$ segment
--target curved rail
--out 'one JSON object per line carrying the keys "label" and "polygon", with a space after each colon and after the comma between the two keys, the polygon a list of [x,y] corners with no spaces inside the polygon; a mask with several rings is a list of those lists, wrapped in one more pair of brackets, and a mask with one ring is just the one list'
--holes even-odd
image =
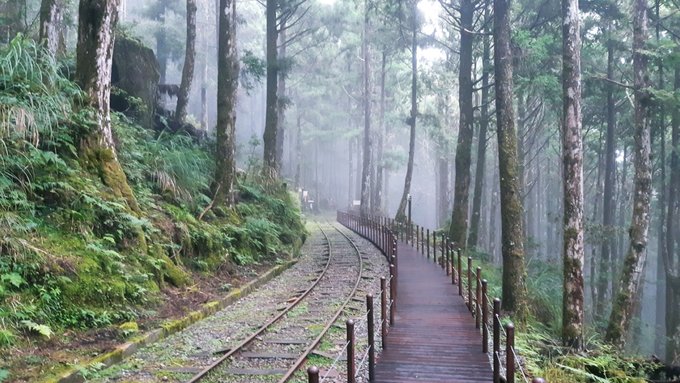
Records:
{"label": "curved rail", "polygon": [[[277,383],[284,383],[288,381],[302,364],[313,350],[317,347],[320,342],[335,322],[345,309],[352,298],[355,295],[362,277],[363,267],[363,259],[359,250],[355,242],[333,224],[333,228],[346,238],[347,240],[352,246],[357,254],[359,261],[359,270],[357,278],[351,292],[330,321],[329,320],[324,328],[313,342],[296,361],[289,371]],[[323,234],[328,238],[322,228],[320,228]],[[330,247],[330,240],[329,242],[329,249]]]}
{"label": "curved rail", "polygon": [[294,308],[315,288],[326,273],[330,265],[332,254],[330,241],[319,225],[320,228],[326,239],[328,250],[328,258],[323,270],[315,280],[305,292],[293,301],[290,305],[244,340],[207,367],[190,379],[187,383],[194,383],[199,381],[207,375],[207,374],[233,355],[249,344],[270,327],[282,318]]}
{"label": "curved rail", "polygon": [[[294,308],[306,298],[312,290],[318,286],[322,278],[326,275],[333,257],[333,251],[331,242],[327,234],[323,229],[321,225],[317,222],[318,226],[326,241],[328,250],[328,258],[323,270],[310,286],[308,289],[277,315],[262,326],[257,330],[218,359],[190,379],[187,383],[192,383],[199,382],[220,365],[254,341],[258,337],[273,325],[282,319]],[[333,225],[333,228],[346,238],[355,251],[359,259],[359,272],[355,283],[350,294],[317,337],[312,343],[295,362],[293,365],[279,381],[281,383],[288,381],[318,344],[346,307],[355,294],[362,277],[363,267],[363,260],[360,252],[357,246],[348,236]]]}

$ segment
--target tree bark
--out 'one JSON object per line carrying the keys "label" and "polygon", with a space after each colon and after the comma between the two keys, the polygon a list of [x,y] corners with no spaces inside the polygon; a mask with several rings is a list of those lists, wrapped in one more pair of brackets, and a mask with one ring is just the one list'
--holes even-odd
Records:
{"label": "tree bark", "polygon": [[369,5],[367,0],[365,3],[362,42],[363,72],[363,95],[364,123],[363,146],[363,156],[361,186],[361,199],[360,212],[361,216],[367,216],[370,211],[370,187],[371,181],[370,177],[371,161],[371,124],[370,65],[370,59],[368,42],[369,40]]}
{"label": "tree bark", "polygon": [[[285,100],[286,96],[286,73],[279,71],[277,78],[277,93],[280,97],[277,96],[277,117],[276,156],[279,168],[283,168],[285,133],[284,123],[286,104]],[[277,62],[281,62],[285,59],[287,44],[286,45],[287,36],[285,22],[281,25],[281,29],[278,37],[280,46],[278,55]]]}
{"label": "tree bark", "polygon": [[278,39],[277,20],[277,10],[278,0],[266,0],[266,93],[266,106],[265,127],[263,137],[263,147],[264,152],[263,163],[264,176],[274,180],[278,175],[279,164],[276,152],[278,121],[277,107],[278,103],[277,87],[278,83],[278,56],[277,43]]}
{"label": "tree bark", "polygon": [[[610,272],[611,257],[614,241],[614,228],[615,206],[614,189],[616,181],[616,161],[615,157],[616,143],[616,116],[614,94],[614,85],[610,82],[606,83],[607,100],[607,122],[606,133],[605,166],[603,212],[603,226],[604,236],[601,247],[600,261],[598,267],[599,273],[597,281],[597,298],[594,307],[594,317],[599,320],[603,317],[608,296],[609,278],[613,278]],[[612,28],[611,22],[609,22],[607,28],[608,39],[607,44],[607,78],[613,80],[614,74],[614,45],[611,38]]]}
{"label": "tree bark", "polygon": [[[658,208],[657,255],[657,277],[655,293],[656,300],[655,315],[656,328],[655,335],[656,353],[662,356],[665,352],[665,327],[665,317],[666,269],[664,266],[664,260],[666,257],[666,224],[667,208],[666,201],[667,197],[666,158],[666,123],[665,108],[663,102],[657,102],[657,114],[656,132],[659,138],[660,157],[659,166]],[[660,56],[657,61],[658,89],[664,89],[664,70],[663,61]],[[660,0],[655,0],[655,14],[657,20],[660,20]],[[660,29],[661,25],[658,21],[656,24],[656,43],[660,44]]]}
{"label": "tree bark", "polygon": [[295,147],[296,156],[295,179],[295,184],[298,189],[302,186],[300,177],[302,160],[302,132],[301,117],[298,113],[297,120],[297,127]]}
{"label": "tree bark", "polygon": [[627,334],[634,311],[634,304],[641,283],[646,257],[647,239],[650,217],[651,184],[650,129],[648,122],[648,109],[651,98],[648,89],[647,63],[648,59],[644,50],[647,37],[647,0],[635,0],[633,10],[633,60],[635,100],[634,120],[635,164],[633,212],[629,234],[629,247],[622,267],[620,283],[609,321],[605,338],[610,343],[621,346],[625,344]]}
{"label": "tree bark", "polygon": [[235,177],[235,135],[236,113],[236,101],[238,85],[239,66],[235,30],[235,0],[220,0],[219,13],[219,27],[217,97],[216,157],[216,173],[213,187],[216,201],[230,206],[233,202],[232,190]]}
{"label": "tree bark", "polygon": [[467,239],[469,204],[470,172],[473,131],[473,106],[472,99],[473,93],[472,72],[473,39],[472,30],[473,26],[474,8],[472,0],[460,0],[460,53],[459,76],[459,125],[455,161],[455,181],[452,217],[449,233],[451,240],[461,248],[467,248]]}
{"label": "tree bark", "polygon": [[385,171],[383,162],[385,129],[385,114],[386,92],[385,82],[386,78],[386,54],[384,50],[382,53],[381,66],[380,102],[379,117],[379,125],[377,134],[376,163],[376,178],[373,193],[373,200],[372,205],[374,213],[381,214],[383,205],[382,197],[383,177]]}
{"label": "tree bark", "polygon": [[118,161],[111,125],[109,100],[110,96],[113,51],[115,36],[114,31],[118,18],[117,8],[120,0],[81,0],[79,4],[79,13],[78,36],[76,64],[76,80],[87,96],[89,104],[96,112],[97,129],[82,141],[81,148],[83,153],[82,158],[90,168],[100,174],[103,183],[110,188],[115,196],[125,199],[130,209],[137,212],[139,208],[133,193],[129,186],[124,172]]}
{"label": "tree bark", "polygon": [[63,5],[61,0],[42,0],[40,11],[40,32],[39,37],[42,44],[52,57],[56,56],[63,41],[62,32],[63,15],[62,13]]}
{"label": "tree bark", "polygon": [[182,74],[181,84],[178,95],[174,120],[175,128],[180,128],[184,123],[186,118],[188,102],[194,75],[195,59],[196,52],[195,48],[196,40],[196,17],[197,9],[196,0],[186,0],[186,43],[184,64]]}
{"label": "tree bark", "polygon": [[509,0],[494,0],[494,41],[495,87],[500,188],[501,208],[501,228],[503,265],[502,288],[502,309],[517,313],[519,321],[523,319],[527,312],[526,274],[523,241],[523,209],[520,192],[520,180],[518,170],[517,135],[515,127],[513,104],[512,54],[510,42],[511,35],[509,9]]}
{"label": "tree bark", "polygon": [[157,0],[162,4],[159,8],[159,12],[156,16],[156,20],[160,23],[160,27],[156,35],[156,54],[159,65],[160,73],[160,84],[166,84],[167,78],[168,49],[166,25],[166,10],[167,4],[165,0]]}
{"label": "tree bark", "polygon": [[564,264],[563,297],[563,326],[562,331],[563,343],[572,349],[579,350],[583,349],[584,293],[583,266],[584,262],[583,175],[583,147],[581,129],[581,68],[580,51],[581,47],[578,0],[562,0],[563,68],[563,109],[562,136],[564,212],[563,219],[563,260]]}
{"label": "tree bark", "polygon": [[449,163],[446,157],[443,154],[438,156],[437,162],[438,172],[437,213],[437,223],[438,227],[443,226],[448,215],[448,201],[447,197],[449,190]]}
{"label": "tree bark", "polygon": [[[680,214],[680,109],[674,107],[672,116],[671,129],[671,142],[672,148],[669,167],[670,173],[668,196],[668,202],[666,214],[666,248],[664,262],[666,273],[666,302],[665,329],[668,340],[666,348],[666,357],[667,361],[679,362],[680,342],[678,335],[680,331],[680,273],[679,269],[680,263],[680,255],[678,251],[680,244],[680,225],[678,221]],[[680,65],[676,64],[674,72],[674,88],[676,92],[680,91]]]}
{"label": "tree bark", "polygon": [[[486,159],[487,133],[489,122],[489,74],[491,70],[489,31],[487,27],[486,34],[483,38],[483,51],[482,63],[483,67],[482,82],[480,117],[475,175],[475,180],[472,211],[468,242],[468,246],[478,246],[480,221],[481,215],[481,207],[484,184],[485,165]],[[488,21],[489,15],[489,8],[485,6],[484,15],[484,19]]]}
{"label": "tree bark", "polygon": [[403,191],[399,206],[396,215],[396,220],[402,222],[406,221],[406,208],[412,180],[415,149],[416,121],[418,112],[417,107],[417,23],[416,19],[417,3],[414,1],[414,8],[412,24],[411,59],[411,81],[411,107],[410,116],[408,122],[410,126],[409,145],[409,153]]}

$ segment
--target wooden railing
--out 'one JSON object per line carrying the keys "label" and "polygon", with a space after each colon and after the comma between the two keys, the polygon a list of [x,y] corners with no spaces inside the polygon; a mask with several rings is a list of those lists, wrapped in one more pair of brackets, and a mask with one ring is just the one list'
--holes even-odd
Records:
{"label": "wooden railing", "polygon": [[[378,335],[383,349],[385,348],[385,338],[388,332],[388,328],[394,325],[396,306],[397,288],[397,239],[392,231],[378,220],[365,218],[349,213],[338,211],[337,216],[337,221],[374,244],[385,256],[389,265],[389,279],[382,277],[380,281],[380,291],[376,297],[370,293],[366,295],[366,310],[363,318],[355,320],[349,319],[345,322],[346,330],[346,342],[344,346],[334,359],[331,366],[336,365],[346,354],[347,383],[355,383],[364,367],[367,372],[369,382],[374,381],[374,374],[376,342],[376,335]],[[366,324],[367,336],[367,343],[362,355],[356,355],[356,349],[355,328]],[[326,369],[326,376],[321,376],[319,369],[314,365],[307,369],[308,383],[322,383],[328,379],[334,379],[327,374],[332,369]],[[375,318],[374,299],[380,303],[380,322],[376,327]]]}
{"label": "wooden railing", "polygon": [[[361,217],[352,213],[338,212],[338,221],[370,241],[384,253],[390,263],[390,282],[391,308],[390,316],[393,321],[393,313],[396,307],[396,288],[398,271],[397,252],[397,239],[411,244],[420,253],[440,266],[447,276],[451,275],[451,283],[458,286],[458,293],[464,300],[475,320],[476,328],[480,330],[482,337],[481,351],[488,354],[491,345],[490,357],[492,361],[494,383],[514,383],[517,376],[528,383],[530,378],[518,357],[514,342],[515,338],[515,326],[508,319],[504,325],[500,309],[501,303],[499,298],[490,299],[488,295],[488,281],[482,277],[482,268],[478,266],[473,270],[473,258],[468,256],[465,271],[463,267],[462,250],[455,245],[445,233],[439,233],[412,223],[397,222],[393,219],[377,216]],[[531,383],[545,383],[543,379],[534,376]]]}

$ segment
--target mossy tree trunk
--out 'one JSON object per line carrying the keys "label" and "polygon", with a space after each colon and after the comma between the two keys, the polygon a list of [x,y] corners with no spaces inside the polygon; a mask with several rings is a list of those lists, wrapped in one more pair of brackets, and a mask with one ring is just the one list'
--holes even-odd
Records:
{"label": "mossy tree trunk", "polygon": [[263,136],[263,170],[265,177],[269,178],[273,180],[278,176],[279,165],[276,153],[278,122],[278,115],[277,110],[278,100],[277,89],[278,67],[278,54],[277,43],[278,39],[277,18],[278,0],[266,0],[266,105],[265,126]]}
{"label": "mossy tree trunk", "polygon": [[88,167],[99,174],[104,184],[109,187],[115,196],[125,199],[131,209],[135,211],[139,211],[138,205],[118,160],[111,127],[110,107],[109,102],[110,97],[112,60],[115,35],[114,29],[118,19],[118,10],[119,0],[81,0],[79,6],[79,16],[77,54],[76,75],[77,81],[87,95],[89,105],[95,110],[97,126],[81,143],[82,157]]}
{"label": "mossy tree trunk", "polygon": [[418,26],[416,17],[417,13],[417,1],[413,5],[412,30],[411,53],[411,105],[410,116],[408,122],[410,126],[409,145],[409,151],[406,175],[405,176],[404,187],[402,195],[396,215],[396,220],[400,222],[405,222],[407,218],[406,213],[407,202],[410,191],[413,173],[414,158],[415,152],[415,143],[417,112],[417,38]]}
{"label": "mossy tree trunk", "polygon": [[[276,154],[279,163],[279,167],[283,169],[284,147],[285,137],[286,133],[284,124],[286,105],[286,81],[287,73],[284,71],[280,71],[277,77],[277,93],[279,96],[277,102],[277,129]],[[286,57],[287,45],[287,29],[284,21],[278,36],[279,42],[279,50],[277,60],[280,62],[284,61]]]}
{"label": "mossy tree trunk", "polygon": [[232,191],[235,175],[235,134],[236,112],[236,100],[238,84],[239,65],[236,48],[235,23],[235,0],[220,0],[219,12],[218,47],[217,114],[216,143],[216,170],[214,186],[215,201],[228,205],[233,203]]}
{"label": "mossy tree trunk", "polygon": [[185,56],[181,82],[177,100],[174,122],[176,129],[182,126],[186,120],[188,102],[194,75],[195,59],[196,51],[195,47],[196,41],[196,17],[197,9],[196,0],[186,0],[186,41]]}
{"label": "mossy tree trunk", "polygon": [[370,176],[371,162],[372,155],[371,154],[371,95],[370,70],[369,35],[370,22],[369,17],[369,1],[365,0],[363,29],[362,38],[363,78],[363,98],[364,120],[363,145],[363,156],[361,186],[361,199],[360,212],[361,216],[366,216],[370,211],[370,191],[371,180]]}
{"label": "mossy tree trunk", "polygon": [[494,0],[494,48],[495,84],[498,150],[501,210],[501,225],[503,269],[502,282],[502,306],[504,310],[515,312],[520,320],[526,315],[527,304],[526,275],[523,240],[523,209],[520,191],[520,183],[517,146],[517,137],[513,104],[512,52],[510,42],[511,37],[509,7],[510,0]]}
{"label": "mossy tree trunk", "polygon": [[582,120],[581,107],[581,68],[580,51],[581,47],[578,0],[562,0],[563,74],[563,87],[562,142],[564,211],[563,216],[563,260],[564,264],[563,277],[563,323],[562,330],[563,344],[578,351],[583,348],[584,292],[583,267],[584,267],[583,164]]}
{"label": "mossy tree trunk", "polygon": [[484,19],[487,26],[483,40],[482,62],[483,68],[479,127],[474,191],[472,212],[468,240],[468,246],[477,246],[479,238],[479,231],[481,216],[482,193],[484,186],[485,164],[486,160],[487,134],[489,122],[489,75],[492,68],[490,61],[490,44],[489,37],[490,33],[489,22],[489,8],[486,3],[484,6]]}
{"label": "mossy tree trunk", "polygon": [[[594,306],[594,318],[603,318],[605,305],[608,295],[609,278],[613,277],[610,272],[611,255],[614,249],[614,221],[616,208],[614,194],[614,189],[616,181],[616,137],[615,133],[616,121],[616,115],[614,93],[614,86],[611,82],[606,85],[607,99],[607,116],[605,162],[604,193],[603,206],[603,227],[605,234],[602,243],[600,261],[598,267],[597,294]],[[607,78],[613,80],[614,74],[614,44],[611,39],[612,27],[610,20],[607,27]]]}
{"label": "mossy tree trunk", "polygon": [[[672,149],[670,159],[670,173],[666,217],[666,248],[664,262],[666,273],[666,301],[665,328],[668,341],[666,349],[666,359],[675,363],[680,362],[680,257],[678,251],[680,247],[680,223],[678,219],[680,215],[680,109],[674,107],[671,125],[671,139]],[[676,64],[674,86],[676,92],[680,91],[680,65]]]}
{"label": "mossy tree trunk", "polygon": [[383,49],[381,62],[380,81],[380,92],[379,117],[378,130],[375,135],[377,140],[376,150],[375,165],[376,168],[374,189],[372,192],[372,201],[371,206],[374,214],[381,214],[383,205],[382,196],[382,192],[385,168],[383,162],[384,149],[385,131],[385,119],[386,89],[385,85],[386,77],[386,64],[387,54]]}
{"label": "mossy tree trunk", "polygon": [[40,26],[39,37],[40,41],[52,57],[55,57],[63,44],[62,30],[63,16],[63,7],[62,0],[41,0],[40,17]]}
{"label": "mossy tree trunk", "polygon": [[467,244],[470,178],[470,174],[474,115],[472,98],[473,94],[472,72],[473,40],[472,31],[473,27],[474,7],[472,0],[460,0],[460,54],[459,77],[459,128],[455,159],[455,179],[452,217],[449,232],[450,239],[461,248],[465,248]]}
{"label": "mossy tree trunk", "polygon": [[629,244],[622,268],[620,281],[607,328],[605,339],[609,342],[618,346],[624,345],[635,309],[635,302],[638,295],[646,259],[649,224],[650,220],[651,182],[652,174],[650,153],[651,149],[650,128],[648,118],[649,107],[651,96],[647,88],[648,84],[646,44],[647,34],[647,0],[635,0],[633,8],[633,59],[635,108],[634,113],[635,172],[634,180],[633,212],[629,234]]}

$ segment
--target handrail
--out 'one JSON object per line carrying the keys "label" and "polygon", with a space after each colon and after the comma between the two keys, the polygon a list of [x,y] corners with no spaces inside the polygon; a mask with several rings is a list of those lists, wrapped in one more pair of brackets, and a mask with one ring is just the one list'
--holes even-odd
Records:
{"label": "handrail", "polygon": [[[331,369],[339,362],[343,355],[347,355],[347,383],[355,383],[365,367],[368,373],[368,381],[373,381],[375,360],[376,336],[381,340],[382,349],[386,349],[385,338],[388,332],[388,328],[394,324],[396,307],[397,263],[397,239],[392,230],[384,223],[388,222],[380,217],[362,217],[346,212],[337,211],[337,218],[338,222],[374,244],[385,256],[390,264],[389,270],[390,278],[380,277],[380,292],[375,296],[370,293],[366,295],[366,310],[363,314],[366,318],[349,319],[346,323],[347,341],[334,359],[330,369],[326,369],[326,374],[320,377],[320,370],[314,366],[308,368],[307,373],[309,382],[317,383],[325,381]],[[354,336],[358,327],[363,329],[364,323],[367,328],[368,337],[365,350],[359,355],[359,364],[356,363],[356,340]],[[375,316],[374,299],[380,301],[380,322],[376,327]],[[389,282],[389,302],[387,298]]]}
{"label": "handrail", "polygon": [[[524,370],[514,344],[515,328],[511,321],[502,325],[499,298],[491,300],[488,295],[488,281],[482,277],[482,268],[478,266],[473,271],[473,258],[467,257],[467,270],[463,270],[461,251],[443,232],[437,240],[438,232],[412,223],[398,222],[391,218],[376,216],[360,217],[350,213],[338,212],[338,221],[371,242],[383,252],[391,264],[390,269],[393,270],[389,276],[395,280],[390,285],[391,306],[395,305],[397,277],[398,273],[396,250],[396,242],[397,238],[408,243],[429,260],[431,255],[434,263],[439,265],[451,279],[452,284],[458,285],[458,293],[463,299],[475,320],[476,327],[482,334],[482,352],[489,354],[489,345],[492,345],[490,357],[493,367],[493,382],[515,383],[515,375],[519,366],[519,374],[525,383],[529,383],[530,378]],[[543,379],[534,376],[532,383],[546,383]],[[501,338],[505,338],[504,355],[501,355]],[[393,323],[393,310],[390,310],[391,323]],[[311,372],[308,381],[313,382]]]}

